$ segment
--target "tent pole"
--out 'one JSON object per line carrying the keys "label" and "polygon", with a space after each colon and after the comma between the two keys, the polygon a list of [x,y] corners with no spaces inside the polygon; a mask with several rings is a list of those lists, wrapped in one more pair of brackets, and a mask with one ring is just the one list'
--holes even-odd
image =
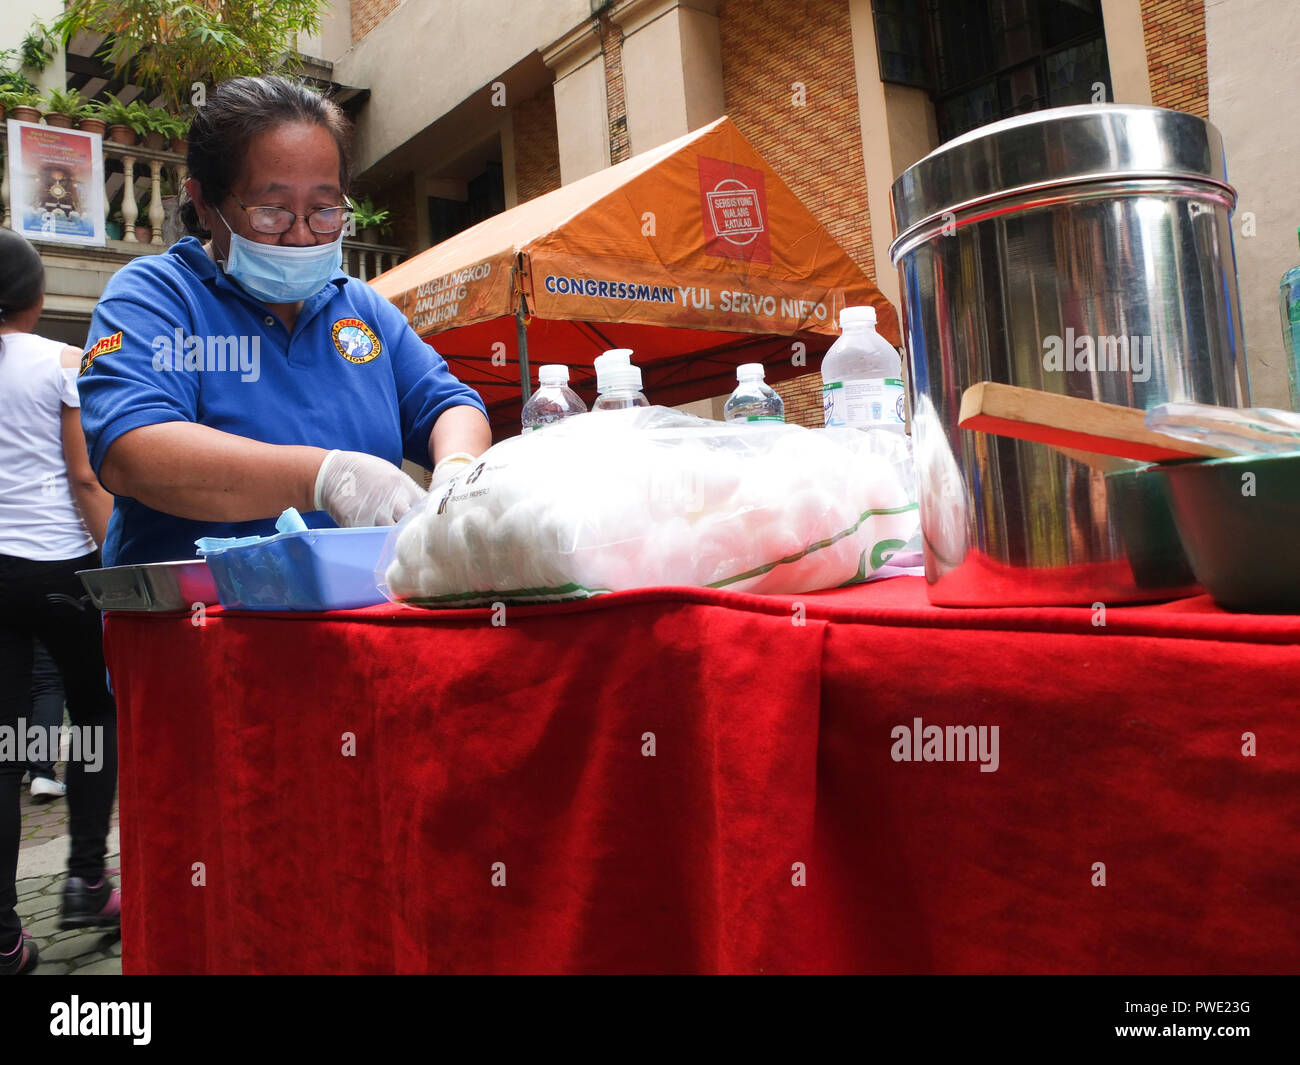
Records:
{"label": "tent pole", "polygon": [[520,368],[522,401],[527,403],[531,395],[530,374],[527,335],[524,313],[522,308],[516,313],[517,340]]}

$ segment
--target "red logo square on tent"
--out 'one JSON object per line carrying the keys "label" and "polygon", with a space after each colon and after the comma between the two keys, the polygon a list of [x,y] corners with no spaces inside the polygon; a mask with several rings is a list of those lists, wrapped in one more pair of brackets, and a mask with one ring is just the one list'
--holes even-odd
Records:
{"label": "red logo square on tent", "polygon": [[733,163],[700,156],[698,163],[706,254],[765,264],[771,263],[770,236],[767,224],[767,206],[764,175],[762,171]]}

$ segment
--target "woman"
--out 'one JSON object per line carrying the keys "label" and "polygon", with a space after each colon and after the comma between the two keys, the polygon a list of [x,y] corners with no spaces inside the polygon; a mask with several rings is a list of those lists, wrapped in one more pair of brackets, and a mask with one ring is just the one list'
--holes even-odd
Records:
{"label": "woman", "polygon": [[219,86],[196,115],[188,136],[185,226],[209,239],[184,238],[162,255],[138,257],[114,275],[95,311],[79,382],[90,463],[116,499],[104,552],[107,566],[191,557],[197,537],[269,534],[283,509],[296,507],[310,526],[394,524],[423,493],[398,465],[403,457],[435,469],[435,482],[447,479],[491,444],[490,429],[478,394],[454,379],[442,358],[418,338],[399,311],[365,284],[340,272],[342,235],[348,220],[348,126],[338,106],[295,82],[270,76],[234,79]]}
{"label": "woman", "polygon": [[95,542],[102,541],[112,504],[90,470],[78,416],[75,371],[81,352],[32,334],[44,303],[44,276],[39,254],[14,231],[0,228],[0,735],[9,737],[11,753],[0,754],[0,974],[23,974],[36,966],[38,954],[15,913],[15,881],[20,829],[19,791],[26,765],[16,737],[29,739],[34,638],[45,644],[59,669],[73,726],[96,737],[95,749],[103,753],[89,765],[78,759],[68,763],[67,782],[71,845],[61,924],[64,929],[120,923],[119,892],[104,875],[104,858],[117,772],[115,707],[106,686],[99,613],[88,607],[77,571],[101,565]]}

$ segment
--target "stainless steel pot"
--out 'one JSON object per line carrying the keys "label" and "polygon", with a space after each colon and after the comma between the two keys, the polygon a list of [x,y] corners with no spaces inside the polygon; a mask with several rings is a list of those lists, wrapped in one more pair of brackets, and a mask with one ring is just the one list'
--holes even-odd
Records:
{"label": "stainless steel pot", "polygon": [[1191,115],[1143,106],[1089,105],[1034,112],[978,129],[937,149],[903,174],[891,189],[898,236],[889,251],[900,273],[930,601],[952,605],[1113,603],[1178,595],[1187,588],[1140,585],[1126,556],[1124,538],[1110,515],[1103,475],[1049,446],[966,431],[956,425],[962,392],[977,381],[990,380],[1145,409],[1168,399],[1241,406],[1250,399],[1229,217],[1237,198],[1227,179],[1221,140],[1213,126]]}

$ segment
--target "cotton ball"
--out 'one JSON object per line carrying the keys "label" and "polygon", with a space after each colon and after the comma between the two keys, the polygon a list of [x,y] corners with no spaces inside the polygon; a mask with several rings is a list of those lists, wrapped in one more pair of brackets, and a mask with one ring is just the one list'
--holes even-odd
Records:
{"label": "cotton ball", "polygon": [[534,504],[534,531],[532,543],[531,560],[537,588],[554,588],[569,583],[573,580],[571,553],[578,534],[579,517],[570,509],[545,500],[537,500]]}
{"label": "cotton ball", "polygon": [[510,584],[499,586],[520,589],[532,589],[545,586],[546,580],[542,559],[545,553],[545,522],[542,515],[547,508],[543,499],[525,498],[513,504],[496,523],[495,533],[500,569],[510,574]]}
{"label": "cotton ball", "polygon": [[694,464],[680,452],[686,449],[660,449],[650,463],[629,473],[626,479],[637,487],[644,498],[640,505],[649,521],[658,522],[680,517],[693,510],[700,510],[700,491]]}
{"label": "cotton ball", "polygon": [[397,533],[394,554],[395,559],[408,569],[421,566],[426,556],[426,526],[422,515],[418,515]]}
{"label": "cotton ball", "polygon": [[744,464],[735,457],[720,451],[702,451],[693,461],[684,479],[686,500],[685,514],[692,515],[725,511],[731,504],[744,478]]}
{"label": "cotton ball", "polygon": [[472,512],[468,511],[456,516],[449,526],[446,553],[436,561],[443,574],[443,582],[455,591],[467,591],[474,590],[471,569],[472,561],[465,534],[467,522],[471,521]]}
{"label": "cotton ball", "polygon": [[384,578],[391,594],[399,599],[409,599],[419,594],[410,567],[403,565],[400,561],[394,560],[387,568]]}
{"label": "cotton ball", "polygon": [[810,590],[827,587],[833,576],[843,567],[836,559],[836,554],[825,542],[850,527],[856,519],[848,508],[830,494],[815,487],[810,487],[792,497],[789,509],[790,531],[801,543],[802,558],[783,567],[779,578],[781,587],[789,591]]}
{"label": "cotton ball", "polygon": [[462,517],[461,538],[464,545],[464,557],[468,584],[467,591],[493,591],[492,533],[495,524],[490,514],[483,508],[467,509]]}
{"label": "cotton ball", "polygon": [[746,534],[742,524],[722,515],[710,515],[695,525],[696,543],[695,567],[696,583],[701,586],[708,586],[733,578],[743,572],[746,552],[744,539]]}
{"label": "cotton ball", "polygon": [[424,515],[426,532],[425,541],[426,558],[435,563],[441,564],[449,549],[451,527],[455,519],[450,513],[437,514],[435,510]]}
{"label": "cotton ball", "polygon": [[668,586],[690,584],[694,576],[695,537],[690,524],[684,518],[678,517],[656,524],[653,535],[646,545],[644,578],[647,584]]}
{"label": "cotton ball", "polygon": [[908,505],[909,501],[903,486],[891,464],[882,457],[868,453],[860,453],[854,457],[848,469],[849,475],[847,497],[860,513],[869,510],[886,510]]}

